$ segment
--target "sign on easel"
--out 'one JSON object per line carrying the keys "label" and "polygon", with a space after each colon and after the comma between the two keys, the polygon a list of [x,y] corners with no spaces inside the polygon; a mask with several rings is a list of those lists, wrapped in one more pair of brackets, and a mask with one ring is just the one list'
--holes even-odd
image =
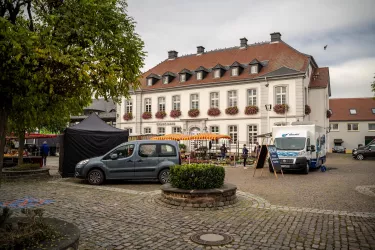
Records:
{"label": "sign on easel", "polygon": [[257,169],[262,169],[261,173],[261,177],[262,176],[264,165],[267,159],[269,158],[270,160],[273,171],[276,178],[278,178],[276,172],[280,170],[283,176],[283,173],[280,162],[275,145],[262,145],[257,161],[256,165],[254,169],[254,173],[253,177],[255,176],[256,170]]}

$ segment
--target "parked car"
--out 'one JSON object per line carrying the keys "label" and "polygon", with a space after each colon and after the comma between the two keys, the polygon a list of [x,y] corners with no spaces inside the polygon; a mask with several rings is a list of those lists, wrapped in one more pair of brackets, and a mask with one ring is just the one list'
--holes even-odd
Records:
{"label": "parked car", "polygon": [[354,158],[358,160],[363,160],[367,158],[375,158],[375,143],[373,144],[364,146],[353,149],[352,154],[353,158]]}
{"label": "parked car", "polygon": [[342,146],[334,146],[332,149],[332,153],[346,153],[346,148],[345,148]]}
{"label": "parked car", "polygon": [[133,141],[121,144],[102,156],[86,159],[78,163],[75,168],[75,176],[79,178],[87,179],[90,184],[95,185],[101,185],[105,180],[120,179],[124,180],[135,179],[157,179],[163,184],[169,182],[169,168],[174,165],[181,164],[181,159],[178,142],[173,141],[138,140],[140,141]]}

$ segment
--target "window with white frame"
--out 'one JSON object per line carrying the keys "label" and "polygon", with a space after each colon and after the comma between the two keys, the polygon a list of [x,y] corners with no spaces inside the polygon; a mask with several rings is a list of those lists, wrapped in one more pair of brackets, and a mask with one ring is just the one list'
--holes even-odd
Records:
{"label": "window with white frame", "polygon": [[359,131],[359,128],[358,123],[348,123],[347,126],[348,131]]}
{"label": "window with white frame", "polygon": [[255,89],[248,89],[247,92],[247,103],[248,101],[247,105],[250,106],[256,106],[257,104],[257,90]]}
{"label": "window with white frame", "polygon": [[186,80],[186,74],[180,74],[180,82],[185,82]]}
{"label": "window with white frame", "polygon": [[132,128],[124,128],[124,130],[129,132],[129,134],[130,134],[134,133],[132,132]]}
{"label": "window with white frame", "polygon": [[172,127],[172,133],[174,134],[181,133],[181,127]]}
{"label": "window with white frame", "polygon": [[219,126],[211,126],[210,129],[211,134],[212,133],[219,134]]}
{"label": "window with white frame", "polygon": [[249,143],[253,145],[254,144],[258,141],[256,136],[258,135],[258,129],[257,125],[248,125],[248,139]]}
{"label": "window with white frame", "polygon": [[144,130],[144,134],[151,134],[151,128],[149,127],[145,127]]}
{"label": "window with white frame", "polygon": [[172,106],[173,110],[180,110],[180,96],[178,95],[174,96],[172,96]]}
{"label": "window with white frame", "polygon": [[152,107],[151,99],[152,98],[145,98],[145,112],[152,112],[151,105]]}
{"label": "window with white frame", "polygon": [[331,131],[339,131],[339,124],[337,123],[331,123],[330,125]]}
{"label": "window with white frame", "polygon": [[375,131],[375,123],[369,123],[368,126],[368,130],[371,131]]}
{"label": "window with white frame", "polygon": [[237,105],[237,91],[235,90],[231,90],[233,91],[228,91],[228,107],[236,107]]}
{"label": "window with white frame", "polygon": [[287,96],[287,87],[285,86],[279,86],[275,87],[275,94],[276,104],[286,104]]}
{"label": "window with white frame", "polygon": [[191,109],[199,109],[199,98],[198,94],[191,94],[190,98],[191,100]]}
{"label": "window with white frame", "polygon": [[232,71],[232,76],[238,76],[239,74],[239,68],[238,67],[234,67],[233,69],[232,67],[231,73]]}
{"label": "window with white frame", "polygon": [[350,109],[350,114],[353,115],[357,114],[357,113],[356,109]]}
{"label": "window with white frame", "polygon": [[132,113],[133,111],[132,106],[133,108],[132,104],[132,100],[127,100],[125,104],[126,113]]}
{"label": "window with white frame", "polygon": [[202,71],[198,71],[200,72],[197,72],[197,80],[202,80],[203,76],[203,72]]}
{"label": "window with white frame", "polygon": [[215,71],[214,69],[214,78],[220,78],[221,74],[221,70],[220,69],[216,69]]}
{"label": "window with white frame", "polygon": [[165,111],[165,97],[159,97],[158,100],[158,111]]}
{"label": "window with white frame", "polygon": [[251,68],[251,74],[257,74],[258,72],[258,66],[256,65],[252,65]]}
{"label": "window with white frame", "polygon": [[148,86],[152,86],[152,82],[153,80],[154,79],[151,78],[147,79],[147,84]]}
{"label": "window with white frame", "polygon": [[158,127],[158,134],[161,135],[165,135],[165,127]]}
{"label": "window with white frame", "polygon": [[232,142],[232,143],[236,144],[238,139],[238,130],[236,125],[232,125],[228,127],[229,133],[230,138],[231,136]]}
{"label": "window with white frame", "polygon": [[375,114],[375,108],[372,108],[372,113]]}
{"label": "window with white frame", "polygon": [[210,94],[210,108],[219,108],[219,92],[213,92],[211,93]]}
{"label": "window with white frame", "polygon": [[168,76],[164,76],[163,78],[163,82],[164,84],[168,84],[169,80],[169,77]]}

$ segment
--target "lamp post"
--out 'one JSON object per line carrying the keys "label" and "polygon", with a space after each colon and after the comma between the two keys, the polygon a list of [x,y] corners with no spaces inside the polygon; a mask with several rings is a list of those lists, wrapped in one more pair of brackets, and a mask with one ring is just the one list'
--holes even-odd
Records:
{"label": "lamp post", "polygon": [[266,104],[265,107],[267,111],[267,120],[268,134],[270,131],[270,112],[272,108],[272,104]]}

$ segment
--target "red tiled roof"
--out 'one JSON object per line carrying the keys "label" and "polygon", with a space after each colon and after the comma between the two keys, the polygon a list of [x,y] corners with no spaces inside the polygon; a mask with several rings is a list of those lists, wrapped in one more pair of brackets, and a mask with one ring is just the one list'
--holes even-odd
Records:
{"label": "red tiled roof", "polygon": [[[372,98],[340,98],[336,99],[329,99],[329,106],[333,113],[329,120],[332,121],[375,121],[375,115],[372,111],[372,109],[375,109],[375,100]],[[350,114],[350,109],[356,109],[357,114],[353,115]]]}
{"label": "red tiled roof", "polygon": [[312,88],[326,88],[329,84],[329,68],[327,67],[323,67],[325,68],[315,68],[312,74],[309,87]]}
{"label": "red tiled roof", "polygon": [[[141,89],[155,89],[169,87],[213,83],[233,80],[246,79],[251,79],[256,78],[276,70],[282,67],[286,67],[297,71],[304,72],[307,68],[310,56],[299,52],[282,41],[278,43],[268,43],[249,45],[246,50],[238,47],[214,51],[210,51],[198,56],[196,54],[180,57],[173,60],[166,60],[146,72],[142,75],[141,84]],[[198,81],[195,76],[191,77],[187,82],[179,83],[178,73],[185,68],[193,71],[202,66],[206,68],[212,68],[219,64],[226,66],[232,65],[236,61],[242,64],[248,64],[255,59],[261,62],[268,61],[268,64],[257,74],[249,74],[249,68],[246,68],[238,77],[231,77],[228,69],[221,78],[214,79],[211,72],[202,80]],[[147,86],[146,77],[153,73],[161,76],[168,71],[172,72],[178,75],[167,86],[162,83],[162,80],[158,80],[153,86]]]}

